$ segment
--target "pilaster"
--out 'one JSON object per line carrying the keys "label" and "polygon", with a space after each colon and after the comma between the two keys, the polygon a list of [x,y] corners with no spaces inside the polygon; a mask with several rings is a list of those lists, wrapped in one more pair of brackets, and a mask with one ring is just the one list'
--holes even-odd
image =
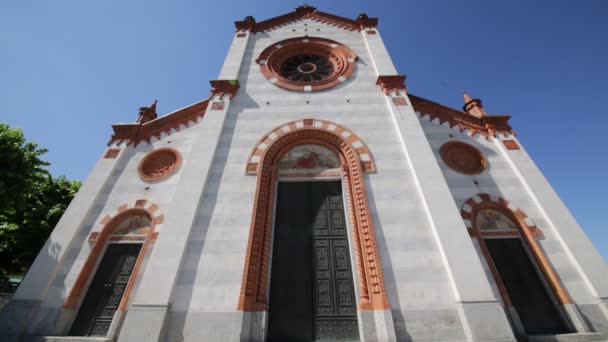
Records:
{"label": "pilaster", "polygon": [[382,39],[379,32],[376,27],[370,27],[361,29],[361,34],[371,56],[373,65],[378,75],[397,75],[397,71]]}
{"label": "pilaster", "polygon": [[[400,78],[403,83],[404,76],[394,76],[379,76],[378,84],[386,95],[386,99],[401,141],[402,147],[415,178],[417,187],[441,253],[445,265],[451,280],[454,292],[469,340],[476,341],[496,340],[501,341],[515,341],[506,316],[492,290],[472,242],[428,141],[406,93],[404,84],[396,82]],[[490,331],[487,326],[493,327]]]}
{"label": "pilaster", "polygon": [[251,35],[254,34],[249,30],[240,30],[236,32],[228,51],[226,58],[219,74],[218,79],[237,80],[247,45]]}
{"label": "pilaster", "polygon": [[[176,191],[178,195],[164,212],[168,231],[157,241],[149,260],[138,289],[129,307],[118,341],[158,341],[163,339],[167,318],[178,273],[181,266],[192,226],[196,217],[199,204],[205,189],[231,100],[239,86],[239,81],[217,80],[211,81],[212,91],[207,111],[199,125],[195,126],[198,131],[192,145],[199,147],[184,162],[181,179],[187,180],[178,185]],[[146,335],[140,332],[146,330]]]}

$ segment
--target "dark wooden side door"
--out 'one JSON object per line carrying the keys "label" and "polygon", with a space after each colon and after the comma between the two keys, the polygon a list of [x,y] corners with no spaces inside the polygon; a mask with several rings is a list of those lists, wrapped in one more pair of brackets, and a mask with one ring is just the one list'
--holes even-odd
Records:
{"label": "dark wooden side door", "polygon": [[340,182],[292,182],[279,184],[273,250],[269,311],[268,341],[286,341],[359,340],[356,311],[356,304],[347,235],[346,223]]}
{"label": "dark wooden side door", "polygon": [[114,314],[117,309],[132,272],[141,248],[141,244],[109,244],[81,305],[78,313],[70,331],[70,336],[106,336],[113,318]]}
{"label": "dark wooden side door", "polygon": [[529,256],[525,249],[520,238],[510,238],[506,239],[484,239],[497,270],[523,326],[528,335],[569,333],[569,331],[558,311]]}

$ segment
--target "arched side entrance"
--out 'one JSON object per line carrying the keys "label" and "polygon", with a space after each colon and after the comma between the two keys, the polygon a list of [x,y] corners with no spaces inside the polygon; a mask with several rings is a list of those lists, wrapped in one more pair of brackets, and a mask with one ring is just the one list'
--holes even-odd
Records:
{"label": "arched side entrance", "polygon": [[125,310],[133,287],[145,255],[152,242],[156,240],[158,232],[154,230],[165,220],[157,205],[142,199],[136,201],[134,205],[126,204],[118,207],[114,215],[107,215],[102,218],[100,230],[90,234],[88,241],[93,247],[69,294],[64,303],[64,308],[73,309],[79,309],[71,328],[70,335],[85,336],[105,336],[109,331],[115,312]]}
{"label": "arched side entrance", "polygon": [[470,199],[462,206],[461,215],[471,237],[477,241],[500,292],[503,301],[519,334],[527,335],[567,333],[571,331],[571,325],[562,309],[563,305],[572,304],[571,299],[536,239],[542,237],[542,233],[525,213],[502,198],[486,194],[478,194]]}
{"label": "arched side entrance", "polygon": [[[342,171],[342,177],[350,220],[353,228],[352,238],[358,277],[358,306],[360,310],[383,310],[389,308],[376,241],[363,178],[363,168],[369,171],[376,170],[369,150],[357,136],[349,130],[337,124],[321,120],[305,119],[287,123],[270,132],[259,141],[250,156],[247,167],[247,173],[257,175],[256,195],[252,217],[241,291],[238,308],[243,311],[267,311],[267,294],[274,205],[278,171],[278,161],[286,152],[297,146],[307,144],[318,145],[333,151],[339,157]],[[367,153],[363,159],[360,153],[362,146]]]}

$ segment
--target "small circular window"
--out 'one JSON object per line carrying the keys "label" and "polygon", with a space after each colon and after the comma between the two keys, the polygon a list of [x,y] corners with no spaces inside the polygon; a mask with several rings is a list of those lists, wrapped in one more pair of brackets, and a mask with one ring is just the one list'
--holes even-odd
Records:
{"label": "small circular window", "polygon": [[469,175],[479,174],[479,173],[483,172],[486,166],[486,160],[478,149],[468,144],[460,142],[450,142],[443,145],[440,150],[440,155],[443,161],[452,169],[458,172]]}
{"label": "small circular window", "polygon": [[141,178],[147,181],[156,181],[166,177],[174,173],[179,167],[181,163],[181,155],[175,148],[160,148],[147,154],[140,163],[138,170]]}
{"label": "small circular window", "polygon": [[312,91],[331,88],[345,81],[354,71],[357,56],[347,47],[334,41],[322,38],[306,37],[288,39],[277,43],[265,49],[260,55],[257,61],[260,66],[262,74],[270,81],[280,87],[291,90]]}

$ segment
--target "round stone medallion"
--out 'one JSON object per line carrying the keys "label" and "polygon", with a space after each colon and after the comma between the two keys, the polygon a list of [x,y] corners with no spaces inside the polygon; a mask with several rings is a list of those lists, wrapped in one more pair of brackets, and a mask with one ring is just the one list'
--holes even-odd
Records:
{"label": "round stone medallion", "polygon": [[160,180],[174,173],[179,167],[181,163],[181,154],[174,148],[165,147],[157,149],[147,154],[140,163],[138,169],[140,177],[144,180],[149,181],[155,181]]}
{"label": "round stone medallion", "polygon": [[270,46],[263,51],[257,60],[263,75],[271,82],[278,86],[289,90],[312,91],[327,89],[342,83],[354,72],[357,56],[349,48],[342,44],[328,39],[315,37],[300,37],[281,41]]}
{"label": "round stone medallion", "polygon": [[461,142],[457,142],[449,142],[443,145],[440,149],[440,154],[443,161],[452,169],[458,172],[469,175],[479,174],[479,173],[483,172],[486,166],[486,160],[478,149],[468,144]]}

